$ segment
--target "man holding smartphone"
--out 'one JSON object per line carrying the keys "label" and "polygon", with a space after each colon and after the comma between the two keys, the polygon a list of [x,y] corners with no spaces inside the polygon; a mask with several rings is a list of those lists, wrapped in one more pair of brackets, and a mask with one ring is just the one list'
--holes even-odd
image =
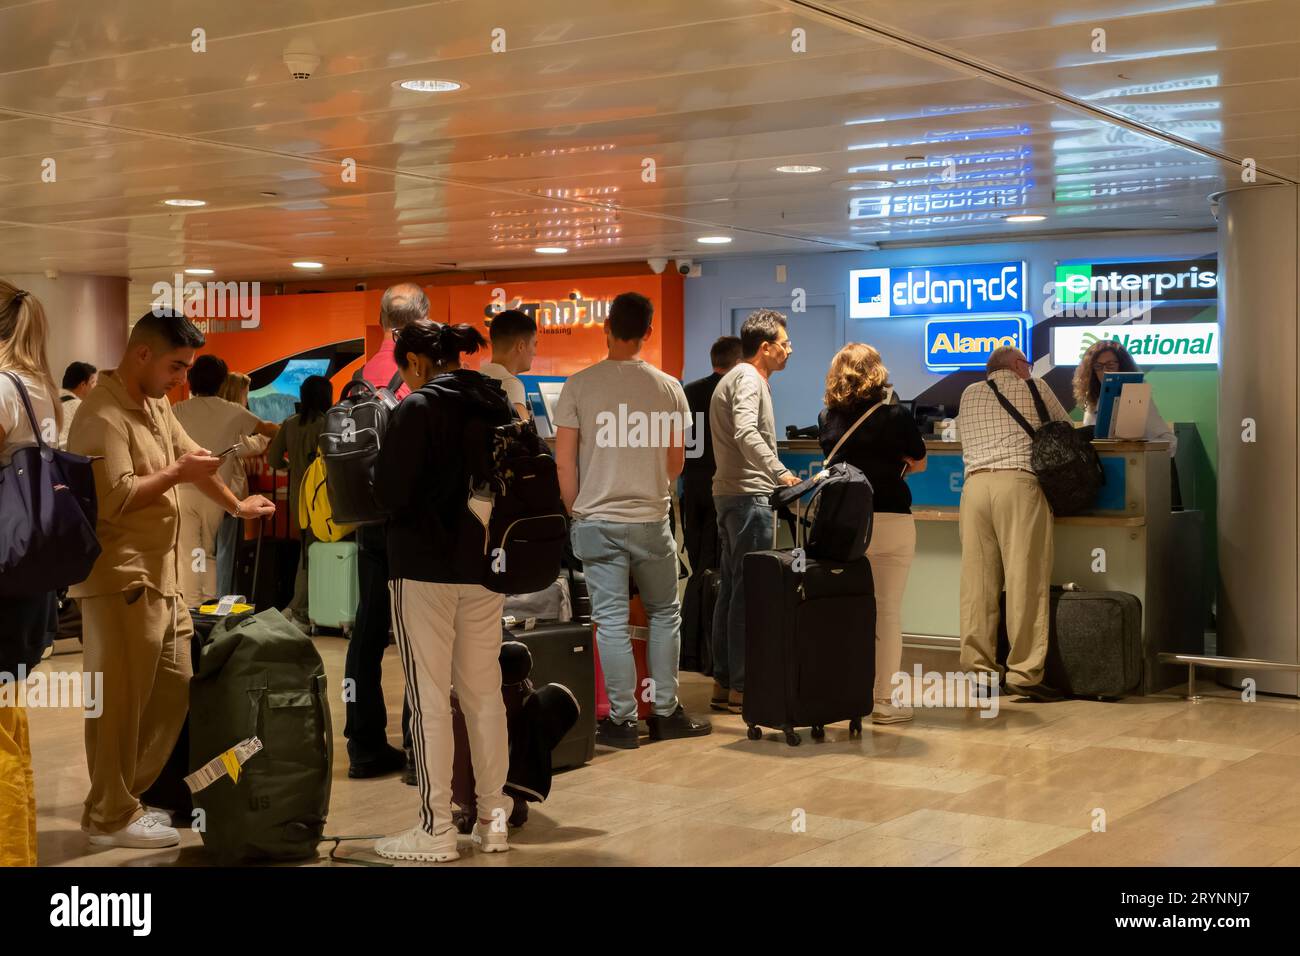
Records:
{"label": "man holding smartphone", "polygon": [[86,755],[91,782],[82,817],[82,828],[94,846],[152,848],[176,845],[180,838],[163,811],[148,811],[139,796],[155,782],[174,746],[187,712],[193,626],[177,584],[185,556],[178,554],[180,511],[178,488],[191,487],[231,515],[252,519],[273,513],[275,505],[259,495],[238,500],[216,474],[222,463],[186,434],[165,396],[183,380],[205,338],[183,315],[156,309],[134,325],[123,360],[82,403],[69,436],[69,451],[92,457],[98,503],[97,536],[103,550],[89,577],[69,592],[81,600],[85,670],[102,675],[102,714],[85,722]]}

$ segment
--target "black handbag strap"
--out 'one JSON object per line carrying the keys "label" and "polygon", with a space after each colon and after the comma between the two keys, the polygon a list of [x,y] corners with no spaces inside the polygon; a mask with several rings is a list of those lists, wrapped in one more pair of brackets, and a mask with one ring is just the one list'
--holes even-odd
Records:
{"label": "black handbag strap", "polygon": [[35,441],[39,448],[44,449],[48,447],[43,437],[41,428],[38,423],[30,397],[25,385],[17,374],[11,371],[6,371],[2,373],[13,383],[21,398],[34,436]]}
{"label": "black handbag strap", "polygon": [[[1020,426],[1032,440],[1037,432],[1018,409],[1002,394],[993,380],[989,377],[986,381],[997,400],[1003,408]],[[1036,412],[1041,424],[1045,424],[1050,418],[1043,400],[1034,382],[1031,378],[1027,383],[1035,404]]]}

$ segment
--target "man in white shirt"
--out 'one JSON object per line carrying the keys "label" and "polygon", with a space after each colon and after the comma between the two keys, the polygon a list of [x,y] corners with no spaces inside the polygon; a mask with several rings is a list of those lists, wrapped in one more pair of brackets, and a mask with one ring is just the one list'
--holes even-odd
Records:
{"label": "man in white shirt", "polygon": [[500,381],[509,401],[521,419],[527,422],[531,417],[524,385],[517,375],[530,369],[536,352],[537,329],[535,320],[519,310],[510,309],[500,312],[491,318],[489,332],[492,349],[491,361],[483,364],[478,371]]}
{"label": "man in white shirt", "polygon": [[967,672],[988,674],[997,682],[996,654],[1001,595],[1005,585],[1005,614],[1009,648],[1004,679],[1008,692],[1041,700],[1059,700],[1061,694],[1043,683],[1049,628],[1049,591],[1053,560],[1053,516],[1030,463],[1032,439],[996,398],[999,392],[1031,425],[1042,425],[1030,387],[1036,389],[1052,421],[1069,421],[1068,415],[1048,385],[1031,377],[1031,365],[1021,350],[1004,346],[994,351],[987,362],[987,379],[968,386],[960,399],[958,427],[963,448],[964,477],[958,521],[962,550],[960,596],[961,666]]}
{"label": "man in white shirt", "polygon": [[709,722],[689,717],[677,699],[681,617],[677,593],[678,554],[669,521],[671,487],[683,470],[690,410],[680,382],[639,358],[651,330],[653,304],[644,296],[628,292],[615,297],[605,324],[609,358],[568,377],[556,408],[556,457],[562,496],[573,518],[571,535],[574,552],[583,563],[611,713],[597,724],[597,743],[622,749],[639,747],[637,713],[638,680],[629,635],[629,573],[636,582],[649,624],[647,657],[654,707],[647,721],[651,740],[701,736],[712,732]]}
{"label": "man in white shirt", "polygon": [[90,363],[75,361],[68,366],[64,374],[59,399],[62,404],[62,424],[57,445],[61,449],[66,450],[68,436],[74,416],[82,401],[98,381],[98,370]]}

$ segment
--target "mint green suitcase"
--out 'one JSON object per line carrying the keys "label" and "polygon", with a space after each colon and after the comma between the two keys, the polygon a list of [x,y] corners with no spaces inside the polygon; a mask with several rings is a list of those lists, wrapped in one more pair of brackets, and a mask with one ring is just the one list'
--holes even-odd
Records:
{"label": "mint green suitcase", "polygon": [[314,629],[320,627],[341,629],[346,637],[354,626],[359,599],[359,587],[357,545],[354,541],[331,542],[315,542],[310,546],[308,558],[308,615]]}

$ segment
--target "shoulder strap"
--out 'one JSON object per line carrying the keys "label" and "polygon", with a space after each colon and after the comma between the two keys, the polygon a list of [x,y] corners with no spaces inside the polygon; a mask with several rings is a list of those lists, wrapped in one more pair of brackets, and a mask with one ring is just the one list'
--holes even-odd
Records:
{"label": "shoulder strap", "polygon": [[829,466],[832,460],[845,442],[857,429],[862,424],[876,411],[883,405],[883,402],[877,402],[863,413],[845,433],[841,437],[823,463],[823,467]]}
{"label": "shoulder strap", "polygon": [[395,394],[397,391],[404,383],[400,370],[395,372],[388,385],[388,389]]}
{"label": "shoulder strap", "polygon": [[1038,389],[1035,380],[1031,377],[1026,383],[1034,401],[1037,414],[1040,420],[1040,426],[1050,421],[1050,416],[1048,412],[1044,401]]}
{"label": "shoulder strap", "polygon": [[1036,432],[1020,412],[1000,391],[991,378],[985,380],[997,400],[1008,413],[1032,439]]}
{"label": "shoulder strap", "polygon": [[43,449],[47,447],[45,442],[26,388],[20,377],[16,373],[6,370],[3,374],[13,383],[21,398],[37,445]]}

